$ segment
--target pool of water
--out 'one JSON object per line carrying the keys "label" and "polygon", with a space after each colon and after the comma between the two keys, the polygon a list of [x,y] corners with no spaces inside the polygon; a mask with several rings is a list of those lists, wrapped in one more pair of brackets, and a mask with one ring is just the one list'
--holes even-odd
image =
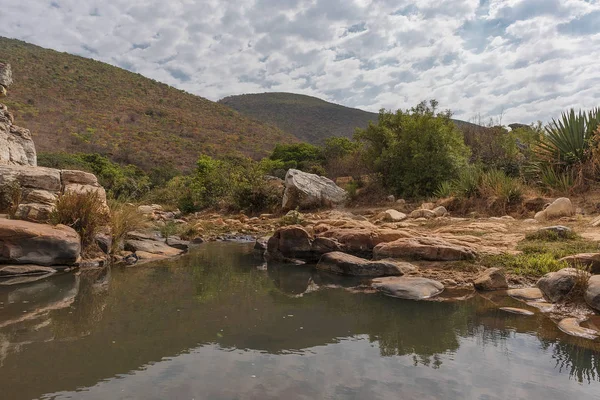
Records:
{"label": "pool of water", "polygon": [[267,265],[253,256],[252,245],[236,243],[210,243],[179,259],[142,266],[64,275],[23,286],[0,287],[0,398],[8,400],[33,399],[434,399],[600,399],[600,346],[595,342],[565,336],[544,315],[522,316],[499,311],[497,298],[476,296],[464,301],[428,302],[407,301],[352,289],[360,281],[319,273],[307,266]]}

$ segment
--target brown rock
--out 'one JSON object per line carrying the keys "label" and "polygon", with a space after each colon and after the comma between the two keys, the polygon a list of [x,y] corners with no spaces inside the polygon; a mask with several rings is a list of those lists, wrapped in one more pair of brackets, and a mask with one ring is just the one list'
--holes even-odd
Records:
{"label": "brown rock", "polygon": [[543,293],[537,288],[521,288],[517,289],[511,289],[507,291],[507,294],[512,297],[520,300],[529,301],[543,299]]}
{"label": "brown rock", "polygon": [[387,295],[404,299],[417,300],[427,299],[435,296],[441,293],[444,289],[443,284],[437,281],[426,278],[418,277],[393,277],[377,278],[373,280],[372,286],[377,290]]}
{"label": "brown rock", "polygon": [[503,289],[507,289],[508,286],[504,272],[501,268],[489,268],[484,271],[475,279],[473,283],[475,288],[479,290],[488,291],[498,290]]}
{"label": "brown rock", "polygon": [[420,237],[418,238],[406,238],[387,243],[378,244],[374,249],[374,258],[378,259],[387,258],[421,259],[431,261],[453,261],[470,259],[475,258],[476,254],[472,249],[465,246],[456,245],[439,238],[429,237]]}
{"label": "brown rock", "polygon": [[559,271],[548,273],[538,280],[537,285],[540,290],[544,293],[544,296],[554,303],[566,300],[577,283],[582,278],[581,275],[589,275],[588,273],[583,271],[572,268],[565,268]]}
{"label": "brown rock", "polygon": [[71,228],[63,225],[52,226],[47,224],[39,224],[25,221],[0,219],[0,262],[6,263],[46,265],[73,265],[77,260],[81,251],[79,235]]}
{"label": "brown rock", "polygon": [[575,267],[584,267],[589,268],[589,272],[592,274],[600,274],[600,253],[582,253],[565,257],[560,260],[567,262],[570,266]]}
{"label": "brown rock", "polygon": [[322,256],[317,265],[318,269],[342,275],[361,276],[369,277],[392,276],[402,276],[404,273],[416,270],[417,268],[407,263],[401,263],[389,260],[375,261],[371,261],[340,252],[335,251],[325,254]]}
{"label": "brown rock", "polygon": [[290,226],[279,228],[267,242],[267,250],[266,257],[274,259],[290,259],[295,258],[305,260],[318,260],[318,256],[315,255],[312,250],[312,237],[305,229],[299,226]]}

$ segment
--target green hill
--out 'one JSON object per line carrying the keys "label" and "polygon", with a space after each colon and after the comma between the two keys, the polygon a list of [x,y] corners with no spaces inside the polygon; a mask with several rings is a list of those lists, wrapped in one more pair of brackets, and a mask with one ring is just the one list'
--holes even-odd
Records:
{"label": "green hill", "polygon": [[[289,93],[264,93],[260,94],[248,94],[232,96],[219,100],[219,102],[255,119],[276,125],[281,129],[292,134],[301,140],[316,144],[322,144],[325,139],[332,136],[341,136],[352,137],[356,127],[365,128],[370,121],[377,122],[379,114],[334,104],[311,96]],[[454,120],[458,128],[465,132],[473,129],[480,130],[480,126],[460,120]]]}
{"label": "green hill", "polygon": [[295,137],[273,126],[249,118],[224,105],[185,92],[134,73],[101,62],[43,48],[20,41],[0,37],[0,57],[12,65],[14,80],[7,97],[2,100],[15,115],[15,123],[31,130],[38,152],[95,152],[107,155],[115,161],[134,164],[148,170],[159,165],[172,165],[182,170],[192,168],[200,152],[215,156],[236,152],[257,158],[266,155],[277,143],[298,141]]}
{"label": "green hill", "polygon": [[366,127],[370,121],[377,122],[378,114],[334,104],[311,96],[289,93],[263,93],[261,94],[247,94],[227,97],[218,101],[219,102],[258,120],[274,124],[283,130],[292,134],[301,140],[320,145],[326,138],[333,136],[342,136],[351,137],[356,127]]}

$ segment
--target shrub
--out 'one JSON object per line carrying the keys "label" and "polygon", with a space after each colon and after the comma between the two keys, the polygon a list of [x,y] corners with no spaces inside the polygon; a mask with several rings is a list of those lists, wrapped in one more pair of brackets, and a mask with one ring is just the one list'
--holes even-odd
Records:
{"label": "shrub", "polygon": [[285,216],[281,217],[280,221],[282,225],[298,225],[303,223],[304,221],[304,215],[297,210],[290,210]]}
{"label": "shrub", "polygon": [[97,191],[93,190],[81,193],[70,191],[65,193],[58,197],[55,208],[50,215],[50,222],[54,224],[63,224],[71,227],[80,235],[83,249],[85,249],[93,243],[94,237],[99,231],[101,227],[106,225],[109,221],[109,217],[105,205]]}
{"label": "shrub", "polygon": [[303,162],[307,162],[310,164],[321,163],[323,159],[323,156],[321,148],[307,143],[297,143],[293,144],[277,144],[270,157],[271,160],[279,160],[285,162],[295,162],[299,165]]}
{"label": "shrub", "polygon": [[478,166],[470,166],[463,169],[459,172],[458,176],[452,183],[453,190],[457,196],[464,198],[470,198],[480,196],[480,187],[482,171]]}
{"label": "shrub", "polygon": [[145,223],[146,219],[143,215],[137,212],[137,208],[136,206],[116,201],[112,201],[110,204],[110,224],[113,244],[112,249],[115,251],[121,248],[121,245],[127,233],[143,227]]}
{"label": "shrub", "polygon": [[454,179],[462,168],[466,167],[469,151],[465,145],[461,134],[450,117],[450,112],[437,113],[435,109],[438,103],[433,100],[428,104],[423,102],[407,111],[388,112],[381,110],[377,124],[370,123],[369,127],[363,130],[357,128],[356,137],[365,145],[365,158],[373,169],[381,174],[385,185],[393,189],[397,195],[413,197],[432,195],[442,182]]}
{"label": "shrub", "polygon": [[172,221],[168,221],[163,225],[161,226],[159,230],[165,241],[171,236],[175,235],[178,231],[178,227],[176,223]]}
{"label": "shrub", "polygon": [[19,205],[21,203],[22,191],[20,184],[16,181],[13,181],[0,186],[0,212],[6,212],[11,219],[15,218],[16,213]]}
{"label": "shrub", "polygon": [[507,176],[505,172],[500,170],[491,170],[481,175],[479,192],[482,196],[489,197],[496,197],[502,200],[504,204],[514,204],[520,201],[523,195],[523,186],[518,178]]}

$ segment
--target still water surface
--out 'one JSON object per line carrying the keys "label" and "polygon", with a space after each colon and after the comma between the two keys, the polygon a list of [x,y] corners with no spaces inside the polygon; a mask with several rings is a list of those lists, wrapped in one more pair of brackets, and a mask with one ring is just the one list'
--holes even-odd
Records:
{"label": "still water surface", "polygon": [[543,315],[528,317],[499,312],[496,299],[477,296],[462,302],[412,302],[348,290],[360,282],[319,273],[308,267],[270,265],[267,270],[252,254],[252,245],[236,243],[211,243],[178,260],[130,268],[114,268],[109,272],[96,271],[66,275],[19,287],[0,287],[0,398],[4,400],[37,399],[366,399],[545,399],[600,399],[600,355],[598,343],[574,339],[563,334]]}

